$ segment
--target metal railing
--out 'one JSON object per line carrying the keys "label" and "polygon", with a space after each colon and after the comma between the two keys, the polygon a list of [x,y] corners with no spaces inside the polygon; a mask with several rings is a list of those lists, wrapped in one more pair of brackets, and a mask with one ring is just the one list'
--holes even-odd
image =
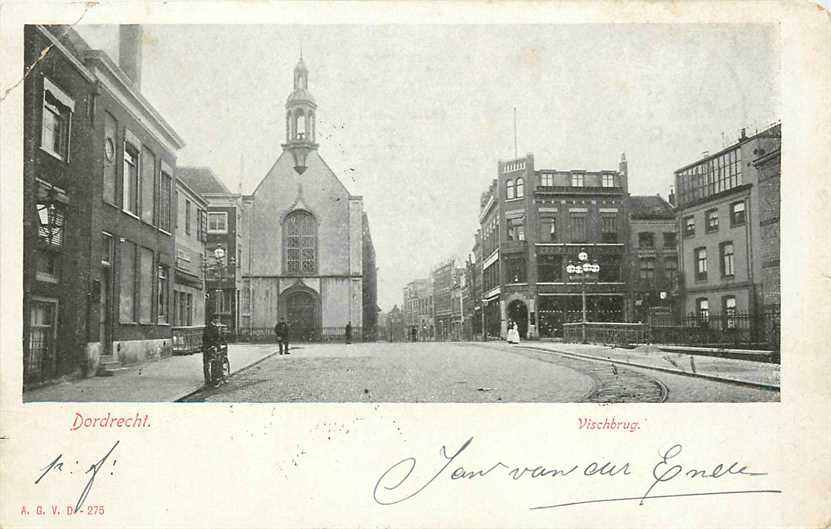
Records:
{"label": "metal railing", "polygon": [[720,314],[710,313],[689,314],[683,317],[677,325],[654,325],[649,328],[649,338],[652,343],[743,349],[760,349],[780,351],[780,338],[781,316],[779,309],[770,309],[758,312],[724,312]]}
{"label": "metal railing", "polygon": [[[299,327],[293,326],[289,328],[289,343],[315,342],[345,342],[345,327]],[[259,327],[255,328],[240,328],[234,338],[235,341],[264,343],[276,343],[276,336],[273,327],[264,328]],[[351,341],[362,342],[363,332],[362,327],[352,327],[351,336]]]}
{"label": "metal railing", "polygon": [[586,327],[585,337],[587,342],[614,345],[626,345],[643,342],[645,338],[645,330],[644,325],[637,323],[593,322],[563,323],[563,342],[578,343],[583,341],[583,326]]}
{"label": "metal railing", "polygon": [[172,327],[173,355],[181,355],[190,354],[201,351],[202,341],[204,326],[186,326],[182,327]]}

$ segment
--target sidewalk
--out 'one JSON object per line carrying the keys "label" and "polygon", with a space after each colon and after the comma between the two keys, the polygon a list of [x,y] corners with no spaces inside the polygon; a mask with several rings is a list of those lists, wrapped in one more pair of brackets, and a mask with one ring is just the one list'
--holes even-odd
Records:
{"label": "sidewalk", "polygon": [[641,346],[634,349],[625,349],[587,344],[532,342],[523,342],[523,346],[555,352],[561,352],[596,359],[600,359],[624,365],[629,365],[737,383],[779,389],[780,381],[780,365],[749,361],[662,351],[653,346]]}
{"label": "sidewalk", "polygon": [[[25,392],[23,396],[23,402],[172,402],[202,387],[204,383],[202,361],[202,355],[199,353],[185,356],[174,356],[157,361],[137,365],[111,376],[103,377],[94,377],[59,383]],[[230,344],[228,353],[232,374],[252,365],[274,354],[276,349],[276,344]]]}

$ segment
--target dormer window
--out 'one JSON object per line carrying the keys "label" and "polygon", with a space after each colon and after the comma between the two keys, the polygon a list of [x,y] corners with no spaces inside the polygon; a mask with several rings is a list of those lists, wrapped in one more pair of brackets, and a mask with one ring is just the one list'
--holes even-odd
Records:
{"label": "dormer window", "polygon": [[576,173],[571,175],[571,186],[574,187],[583,187],[584,185],[584,175],[581,173]]}

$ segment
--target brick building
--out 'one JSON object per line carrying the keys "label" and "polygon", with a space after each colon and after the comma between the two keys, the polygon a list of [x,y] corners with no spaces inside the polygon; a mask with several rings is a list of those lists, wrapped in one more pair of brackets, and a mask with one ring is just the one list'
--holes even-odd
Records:
{"label": "brick building", "polygon": [[207,237],[206,230],[206,214],[208,207],[207,201],[187,185],[186,181],[182,176],[182,168],[179,168],[176,183],[174,223],[174,230],[176,246],[176,262],[173,289],[173,306],[171,323],[177,327],[191,327],[200,328],[205,325],[205,302],[206,298],[205,279],[205,257]]}
{"label": "brick building", "polygon": [[[25,154],[24,173],[24,380],[30,383],[74,372],[93,374],[102,368],[154,358],[171,353],[170,300],[175,245],[172,224],[176,152],[184,144],[174,130],[141,94],[141,29],[137,26],[121,26],[118,65],[105,52],[93,49],[70,27],[26,26],[26,64],[37,64],[24,83]],[[33,60],[49,49],[43,60]]]}
{"label": "brick building", "polygon": [[[750,137],[743,133],[737,142],[716,153],[679,169],[675,173],[678,197],[679,261],[683,292],[683,311],[705,321],[719,313],[723,328],[731,328],[735,323],[736,314],[756,314],[764,304],[763,283],[766,274],[764,265],[779,262],[771,248],[778,245],[778,176],[771,176],[778,171],[775,160],[781,144],[781,126],[777,124]],[[773,273],[767,277],[774,284]],[[771,287],[770,291],[778,291],[778,287]]]}
{"label": "brick building", "polygon": [[625,280],[628,290],[626,311],[627,321],[653,322],[658,317],[662,323],[676,320],[679,315],[673,308],[678,295],[677,280],[678,274],[677,239],[675,213],[671,205],[658,195],[654,196],[629,196],[624,202],[628,237],[625,272]]}
{"label": "brick building", "polygon": [[207,208],[201,209],[196,202],[183,201],[184,213],[180,212],[180,222],[184,222],[189,232],[202,234],[206,242],[203,265],[206,279],[205,317],[208,322],[214,314],[219,314],[221,322],[230,334],[236,334],[242,322],[241,301],[245,294],[242,285],[242,264],[245,251],[245,225],[242,221],[242,195],[230,191],[209,167],[179,167],[178,176],[207,203]]}
{"label": "brick building", "polygon": [[472,249],[472,253],[468,258],[466,262],[466,278],[467,276],[466,288],[469,301],[465,303],[466,312],[465,316],[470,332],[470,338],[482,336],[483,324],[482,281],[480,230],[476,231],[474,245]]}
{"label": "brick building", "polygon": [[781,197],[780,193],[781,155],[781,150],[778,146],[767,150],[757,150],[758,156],[753,162],[758,174],[759,200],[759,211],[761,274],[762,291],[761,296],[761,302],[763,309],[767,311],[780,309],[780,217]]}
{"label": "brick building", "polygon": [[453,260],[450,260],[437,265],[433,270],[430,278],[432,286],[435,326],[435,338],[439,340],[446,340],[451,338],[453,334],[454,322],[454,304],[455,264]]}
{"label": "brick building", "polygon": [[[87,175],[96,162],[93,152],[94,132],[91,116],[97,81],[78,55],[62,42],[65,27],[26,26],[24,30],[25,48],[24,64],[36,64],[24,81],[23,254],[23,317],[24,385],[82,370],[86,372],[96,368],[86,360],[101,353],[91,351],[89,343],[100,341],[90,334],[99,330],[87,327],[90,322],[89,310],[94,301],[89,294],[91,284],[92,254],[89,249],[90,223],[92,217],[94,184]],[[35,62],[41,51],[51,47],[42,60]]]}
{"label": "brick building", "polygon": [[480,222],[485,325],[488,335],[505,337],[508,321],[516,322],[522,337],[554,336],[560,333],[564,322],[580,320],[582,284],[570,282],[564,267],[584,248],[601,267],[598,281],[586,285],[589,317],[592,321],[624,321],[626,291],[622,271],[625,253],[624,202],[628,188],[626,159],[622,157],[618,170],[602,171],[535,169],[533,154],[498,164],[498,176],[480,199]]}

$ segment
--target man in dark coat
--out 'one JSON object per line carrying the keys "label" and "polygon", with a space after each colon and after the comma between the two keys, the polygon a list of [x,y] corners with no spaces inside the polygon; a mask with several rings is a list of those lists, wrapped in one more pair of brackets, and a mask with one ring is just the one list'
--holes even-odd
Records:
{"label": "man in dark coat", "polygon": [[352,334],[352,330],[351,321],[350,321],[346,324],[345,329],[345,341],[346,345],[351,343]]}
{"label": "man in dark coat", "polygon": [[209,322],[205,327],[203,331],[203,339],[202,341],[203,349],[215,345],[217,346],[222,344],[221,332],[219,325],[220,317],[218,314],[214,314]]}
{"label": "man in dark coat", "polygon": [[275,334],[277,338],[279,349],[279,354],[289,354],[288,326],[284,318],[281,318],[275,326]]}

